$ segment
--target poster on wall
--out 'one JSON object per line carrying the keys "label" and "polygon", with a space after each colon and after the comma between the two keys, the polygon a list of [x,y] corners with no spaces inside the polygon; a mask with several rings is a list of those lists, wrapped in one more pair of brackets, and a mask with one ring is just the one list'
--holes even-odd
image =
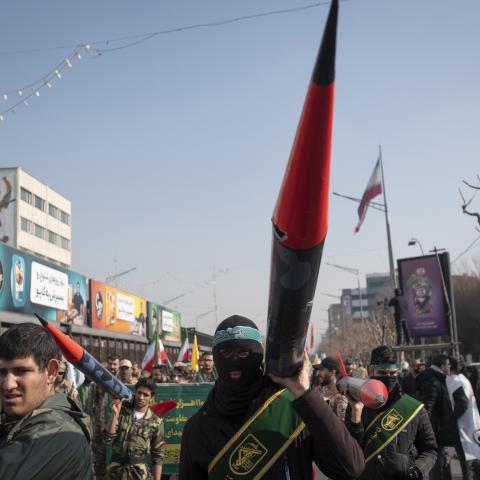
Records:
{"label": "poster on wall", "polygon": [[7,245],[14,245],[15,219],[16,205],[17,199],[15,195],[16,188],[15,187],[15,175],[13,171],[11,174],[7,174],[0,177],[0,243]]}
{"label": "poster on wall", "polygon": [[[449,334],[447,310],[445,299],[445,290],[439,260],[435,254],[426,256],[402,259],[398,260],[399,283],[408,307],[407,325],[411,336],[440,336]],[[449,279],[445,279],[445,284],[449,283]]]}
{"label": "poster on wall", "polygon": [[147,332],[146,309],[146,300],[118,289],[110,285],[94,280],[90,280],[91,318],[91,327],[99,329],[134,335],[146,336]]}
{"label": "poster on wall", "polygon": [[163,341],[181,344],[181,316],[179,312],[162,306],[153,302],[147,302],[148,335],[150,339],[153,339],[153,335],[157,328]]}
{"label": "poster on wall", "polygon": [[6,310],[30,315],[37,313],[47,320],[68,324],[86,325],[86,314],[87,282],[85,277],[22,251],[0,244],[0,310]]}

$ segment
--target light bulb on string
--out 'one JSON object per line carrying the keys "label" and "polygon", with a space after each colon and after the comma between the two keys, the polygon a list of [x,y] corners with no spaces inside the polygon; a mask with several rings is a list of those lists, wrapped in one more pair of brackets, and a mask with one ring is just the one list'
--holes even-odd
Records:
{"label": "light bulb on string", "polygon": [[17,109],[13,108],[9,111],[11,111],[11,113],[15,115],[16,114],[16,110]]}
{"label": "light bulb on string", "polygon": [[88,52],[89,50],[90,52],[91,46],[90,44],[86,44],[85,46],[85,50]]}
{"label": "light bulb on string", "polygon": [[6,102],[8,99],[8,95],[7,94],[3,94],[3,98]]}
{"label": "light bulb on string", "polygon": [[65,65],[70,68],[72,68],[72,64],[69,59],[65,59]]}
{"label": "light bulb on string", "polygon": [[78,59],[76,60],[81,60],[82,58],[81,54],[79,54],[81,53],[77,51],[76,53],[75,51],[75,57]]}
{"label": "light bulb on string", "polygon": [[27,100],[23,100],[23,104],[26,106],[29,106],[29,102],[28,104]]}
{"label": "light bulb on string", "polygon": [[52,87],[51,83],[47,80],[44,80],[44,83],[46,87],[51,88],[52,88]]}
{"label": "light bulb on string", "polygon": [[0,122],[3,122],[4,120],[4,119],[3,115],[0,115]]}
{"label": "light bulb on string", "polygon": [[62,77],[58,69],[57,68],[54,72],[57,78],[59,79],[63,78]]}
{"label": "light bulb on string", "polygon": [[40,96],[40,92],[37,90],[34,92],[35,96],[39,97]]}
{"label": "light bulb on string", "polygon": [[17,94],[18,92],[18,96],[22,96],[23,94],[22,90],[18,90]]}

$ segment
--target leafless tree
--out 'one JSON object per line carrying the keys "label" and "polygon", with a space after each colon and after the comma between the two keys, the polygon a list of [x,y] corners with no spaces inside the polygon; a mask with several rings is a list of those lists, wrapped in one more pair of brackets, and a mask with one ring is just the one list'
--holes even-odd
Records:
{"label": "leafless tree", "polygon": [[[463,183],[470,188],[474,190],[472,197],[467,201],[464,196],[461,189],[459,187],[459,193],[461,197],[463,203],[461,207],[464,214],[471,216],[474,216],[477,220],[477,222],[480,226],[480,212],[474,212],[467,209],[475,197],[477,193],[480,189],[480,177],[477,173],[477,177],[479,184],[477,185],[473,185],[463,179]],[[478,228],[475,229],[480,232]]]}

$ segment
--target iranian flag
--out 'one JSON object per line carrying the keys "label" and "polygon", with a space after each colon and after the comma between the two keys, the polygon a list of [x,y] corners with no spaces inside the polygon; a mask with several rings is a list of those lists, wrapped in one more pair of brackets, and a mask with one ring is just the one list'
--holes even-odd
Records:
{"label": "iranian flag", "polygon": [[382,184],[381,169],[380,158],[379,158],[372,173],[364,193],[361,199],[360,204],[357,211],[358,212],[359,220],[357,226],[355,227],[354,234],[358,233],[366,215],[369,204],[371,200],[382,193]]}
{"label": "iranian flag", "polygon": [[188,362],[190,359],[189,351],[190,347],[189,344],[188,337],[187,337],[184,342],[179,353],[177,360],[177,362]]}
{"label": "iranian flag", "polygon": [[150,373],[155,365],[161,365],[166,363],[170,363],[162,342],[157,332],[155,332],[153,341],[148,348],[146,353],[142,362],[142,369]]}

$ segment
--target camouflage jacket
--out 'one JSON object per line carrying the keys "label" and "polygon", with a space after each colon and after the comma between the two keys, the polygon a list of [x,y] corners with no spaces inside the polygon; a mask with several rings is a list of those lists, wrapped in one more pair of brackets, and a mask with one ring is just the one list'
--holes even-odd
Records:
{"label": "camouflage jacket", "polygon": [[75,400],[79,400],[79,395],[77,390],[74,386],[69,380],[65,379],[64,378],[61,382],[57,383],[55,383],[55,393],[62,393],[71,398]]}
{"label": "camouflage jacket", "polygon": [[10,480],[91,480],[92,464],[90,444],[92,434],[89,419],[80,408],[79,404],[62,394],[56,394],[50,397],[39,407],[20,419],[9,421],[8,419],[0,424],[0,479]]}
{"label": "camouflage jacket", "polygon": [[214,383],[218,377],[218,375],[215,368],[214,368],[212,372],[208,373],[206,372],[202,369],[197,373],[195,377],[194,382],[203,383]]}
{"label": "camouflage jacket", "polygon": [[106,444],[112,444],[112,461],[127,463],[131,459],[133,463],[145,463],[134,460],[142,459],[150,455],[153,464],[162,464],[163,462],[165,448],[163,419],[156,416],[149,408],[143,418],[136,420],[132,406],[124,404],[120,413],[115,433],[111,434],[105,431],[103,432],[104,438]]}

